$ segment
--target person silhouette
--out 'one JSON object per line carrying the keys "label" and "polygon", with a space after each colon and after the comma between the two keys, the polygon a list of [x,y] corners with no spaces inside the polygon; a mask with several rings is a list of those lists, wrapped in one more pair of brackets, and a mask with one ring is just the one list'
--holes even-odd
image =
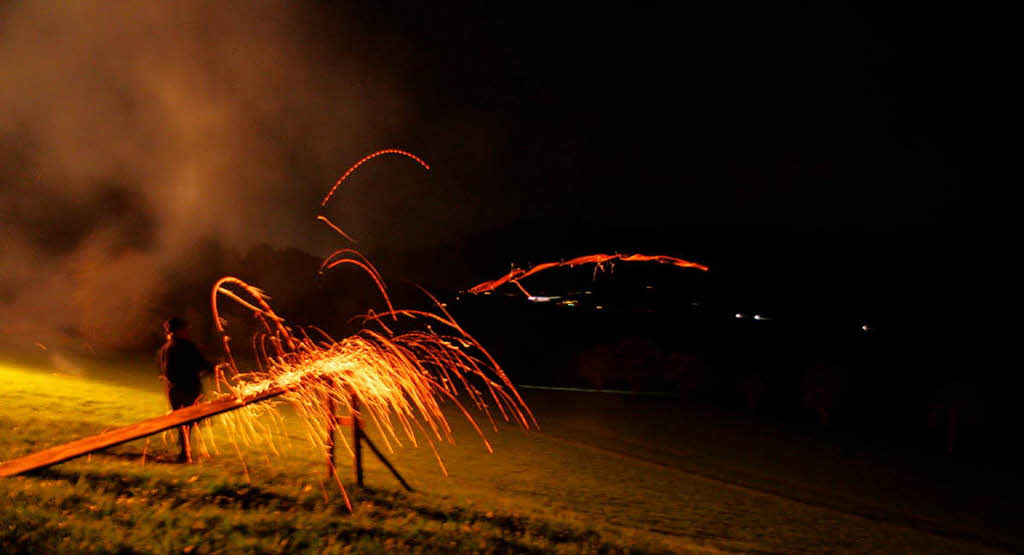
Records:
{"label": "person silhouette", "polygon": [[[190,340],[187,322],[181,318],[171,317],[166,320],[163,325],[167,340],[160,349],[158,354],[161,376],[165,384],[166,393],[172,410],[176,410],[193,405],[201,397],[202,389],[200,378],[201,373],[213,371],[213,367],[202,354],[196,345]],[[179,427],[180,453],[178,458],[179,462],[192,462],[190,443],[190,424]]]}

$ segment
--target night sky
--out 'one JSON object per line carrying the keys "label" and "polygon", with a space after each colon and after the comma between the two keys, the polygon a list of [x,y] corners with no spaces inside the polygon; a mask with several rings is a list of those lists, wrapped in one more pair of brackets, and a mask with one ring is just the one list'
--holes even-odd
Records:
{"label": "night sky", "polygon": [[415,106],[403,143],[435,160],[437,193],[422,195],[427,207],[450,210],[455,223],[469,232],[522,219],[570,219],[601,224],[661,227],[682,224],[856,225],[863,228],[941,223],[956,211],[966,172],[963,149],[968,145],[970,51],[943,27],[954,14],[877,12],[838,7],[790,9],[699,11],[574,9],[500,11],[472,5],[442,8],[369,7],[358,20],[375,39],[358,47],[396,73]]}
{"label": "night sky", "polygon": [[[646,7],[509,9],[457,3],[438,9],[392,5],[359,10],[358,22],[375,39],[355,47],[395,71],[410,92],[415,114],[396,141],[429,158],[436,168],[398,199],[371,199],[393,206],[403,219],[387,230],[393,244],[454,247],[453,259],[467,255],[502,273],[510,262],[525,264],[598,251],[653,251],[707,262],[735,288],[751,296],[799,298],[802,304],[830,303],[924,322],[941,313],[959,317],[975,297],[993,238],[966,195],[979,179],[974,157],[981,95],[974,24],[967,15],[931,6],[928,10],[831,5],[742,9]],[[374,177],[368,172],[345,193],[358,200]],[[395,161],[390,169],[406,179],[419,173],[414,164]]]}
{"label": "night sky", "polygon": [[[313,219],[320,197],[350,164],[377,148],[402,147],[429,161],[431,172],[399,157],[377,159],[355,173],[325,210],[389,276],[456,291],[521,265],[597,252],[641,252],[682,257],[708,264],[719,281],[744,296],[798,299],[807,306],[833,301],[898,316],[967,312],[973,292],[993,281],[994,223],[976,211],[977,146],[986,95],[973,16],[935,6],[924,9],[843,5],[779,7],[544,6],[451,2],[416,5],[394,2],[263,4],[244,10],[186,2],[176,6],[57,10],[0,2],[1,155],[4,166],[0,230],[8,240],[0,267],[0,300],[22,315],[64,288],[51,268],[81,268],[83,258],[113,256],[98,284],[132,279],[141,298],[156,290],[160,268],[174,265],[196,240],[213,237],[236,249],[263,242],[325,255],[338,241]],[[142,252],[136,260],[122,255],[126,246]]]}

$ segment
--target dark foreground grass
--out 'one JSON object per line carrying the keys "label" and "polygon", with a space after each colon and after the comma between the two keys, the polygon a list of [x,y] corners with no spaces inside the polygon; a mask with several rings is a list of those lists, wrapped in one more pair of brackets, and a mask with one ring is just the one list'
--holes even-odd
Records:
{"label": "dark foreground grass", "polygon": [[[615,450],[578,431],[602,418],[549,395],[532,399],[547,431],[526,433],[508,426],[487,433],[496,451],[489,455],[471,429],[452,414],[458,444],[439,447],[450,474],[444,478],[428,447],[404,446],[389,457],[418,491],[407,494],[371,454],[366,458],[367,489],[353,493],[354,513],[349,513],[335,484],[323,483],[324,459],[303,441],[304,432],[294,419],[275,443],[279,455],[259,446],[243,446],[241,461],[215,419],[213,429],[219,453],[188,466],[166,462],[175,449],[168,436],[139,441],[26,476],[0,480],[0,552],[153,552],[157,553],[426,552],[568,553],[669,552],[983,552],[984,544],[941,535],[768,493],[651,457],[637,438],[650,437],[659,447],[673,449],[653,426],[672,426],[672,422],[625,422],[634,443],[614,442]],[[132,377],[120,380],[93,369],[73,377],[0,364],[0,458],[5,460],[105,429],[160,414],[166,409],[158,384]],[[341,473],[347,476],[352,470],[342,457]]]}
{"label": "dark foreground grass", "polygon": [[442,505],[424,506],[397,492],[362,490],[353,515],[336,499],[325,501],[318,495],[288,494],[276,488],[225,482],[190,487],[187,480],[134,475],[59,470],[40,473],[23,488],[9,491],[11,507],[5,511],[6,531],[2,534],[4,551],[46,552],[71,551],[132,552],[138,551],[211,553],[215,552],[368,551],[489,551],[525,553],[554,551],[587,552],[621,552],[621,547],[604,541],[596,532],[520,516],[480,512]]}

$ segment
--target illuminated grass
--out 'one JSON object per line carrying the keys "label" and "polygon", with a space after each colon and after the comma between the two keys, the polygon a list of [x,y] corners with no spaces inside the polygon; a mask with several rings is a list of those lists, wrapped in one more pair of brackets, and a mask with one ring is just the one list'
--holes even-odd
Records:
{"label": "illuminated grass", "polygon": [[[213,423],[222,453],[193,466],[162,463],[177,450],[153,437],[145,465],[141,462],[144,440],[125,445],[105,454],[73,461],[30,476],[0,480],[0,552],[120,551],[179,552],[192,546],[192,552],[319,552],[448,551],[589,553],[593,552],[742,551],[958,552],[977,551],[978,547],[726,485],[666,465],[644,462],[645,452],[621,454],[507,426],[488,436],[497,454],[488,454],[463,420],[453,419],[459,444],[439,446],[451,476],[440,476],[432,453],[427,448],[399,450],[390,458],[418,491],[406,494],[372,455],[365,460],[368,490],[356,495],[353,514],[349,514],[336,488],[325,498],[320,481],[324,468],[322,455],[303,440],[303,427],[283,408],[291,443],[278,457],[257,449],[243,450],[252,481],[244,480],[240,462]],[[0,445],[3,459],[164,412],[166,408],[157,380],[124,379],[124,384],[0,366]],[[576,429],[596,416],[580,411],[548,410],[538,404],[538,417],[547,431]],[[352,468],[342,455],[339,459],[341,476],[348,479]],[[635,436],[644,432],[644,422],[632,421]]]}
{"label": "illuminated grass", "polygon": [[[558,550],[570,552],[621,551],[627,547],[660,551],[673,544],[657,540],[615,539],[594,529],[577,514],[558,515],[535,500],[501,493],[470,471],[500,461],[475,445],[441,447],[452,460],[450,479],[439,475],[433,455],[426,449],[398,451],[392,459],[420,492],[406,495],[373,456],[366,457],[367,486],[379,488],[363,491],[355,498],[355,515],[349,515],[337,488],[318,480],[324,469],[323,458],[303,441],[301,424],[293,421],[291,448],[273,457],[260,450],[248,450],[244,453],[253,481],[245,482],[237,456],[224,452],[227,438],[220,436],[222,454],[192,466],[166,464],[176,449],[156,435],[149,444],[146,465],[140,462],[145,440],[119,446],[110,453],[79,459],[29,476],[0,481],[0,497],[11,501],[0,512],[5,527],[0,533],[0,551],[102,550],[180,551],[191,545],[199,552],[322,550],[333,551],[436,550],[519,552]],[[0,365],[0,377],[6,385],[0,392],[0,426],[11,431],[0,440],[0,457],[4,460],[117,425],[158,414],[167,409],[157,382],[150,391]],[[352,469],[342,455],[339,467],[345,478]],[[512,428],[504,432],[521,435],[521,431]]]}

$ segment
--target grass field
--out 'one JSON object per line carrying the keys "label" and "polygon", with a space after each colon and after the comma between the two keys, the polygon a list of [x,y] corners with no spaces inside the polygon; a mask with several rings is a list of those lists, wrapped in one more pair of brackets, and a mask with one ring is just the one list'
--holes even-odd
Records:
{"label": "grass field", "polygon": [[[366,489],[354,493],[354,514],[348,514],[337,486],[324,482],[323,454],[311,448],[294,418],[278,442],[279,456],[255,446],[241,448],[246,469],[214,418],[212,431],[220,452],[191,466],[169,463],[175,450],[170,434],[131,443],[26,476],[0,480],[0,552],[365,552],[404,551],[535,552],[980,552],[1015,546],[1015,538],[936,508],[925,496],[887,491],[890,482],[905,484],[905,480],[859,474],[879,467],[869,460],[836,468],[829,461],[838,457],[827,445],[813,452],[782,448],[793,443],[732,417],[680,407],[677,401],[524,390],[524,396],[539,418],[542,432],[524,432],[508,424],[487,435],[495,449],[490,455],[469,426],[452,413],[457,444],[439,447],[450,476],[444,477],[428,448],[406,446],[389,456],[417,492],[405,493],[382,465],[366,454]],[[148,361],[131,361],[67,373],[0,362],[0,461],[111,428],[164,413],[167,404]],[[341,475],[348,478],[352,469],[342,455]]]}

